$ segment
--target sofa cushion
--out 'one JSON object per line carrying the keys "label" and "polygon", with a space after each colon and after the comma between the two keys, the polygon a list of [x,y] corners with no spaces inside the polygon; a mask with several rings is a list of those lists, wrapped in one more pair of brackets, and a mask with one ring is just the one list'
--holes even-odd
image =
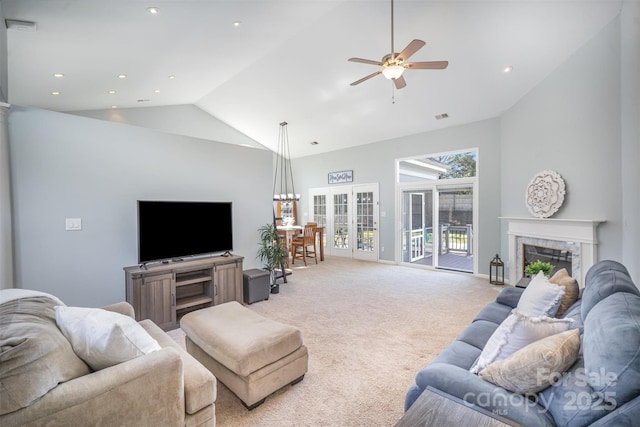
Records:
{"label": "sofa cushion", "polygon": [[15,299],[0,304],[0,387],[0,415],[12,412],[28,406],[59,384],[90,373],[89,368],[74,352],[70,344],[60,331],[56,325],[54,307],[61,301],[45,296]]}
{"label": "sofa cushion", "polygon": [[484,320],[476,320],[463,331],[456,339],[457,340],[472,345],[480,350],[482,350],[493,333],[500,324]]}
{"label": "sofa cushion", "polygon": [[[583,355],[573,367],[555,384],[540,393],[539,400],[553,416],[558,426],[580,426],[589,425],[619,409],[624,404],[640,395],[640,369],[638,355],[640,351],[640,297],[631,293],[621,292],[610,296],[595,306],[585,321],[583,337]],[[614,425],[627,425],[623,423]]]}
{"label": "sofa cushion", "polygon": [[481,350],[474,346],[464,342],[455,340],[440,353],[436,357],[432,363],[442,363],[456,366],[468,370],[478,358],[481,352]]}
{"label": "sofa cushion", "polygon": [[582,303],[582,307],[581,311],[584,322],[590,311],[596,304],[612,294],[619,292],[627,292],[640,295],[640,292],[631,279],[628,272],[624,266],[616,261],[601,261],[588,271],[585,281],[585,288],[581,299]]}
{"label": "sofa cushion", "polygon": [[593,390],[606,396],[615,396],[616,403],[620,406],[640,394],[640,296],[624,292],[618,292],[602,301],[593,307],[590,314],[585,321],[583,350],[585,367],[588,382]]}
{"label": "sofa cushion", "polygon": [[565,288],[550,282],[541,270],[530,282],[523,292],[517,306],[520,311],[530,316],[555,316],[559,306],[565,293]]}
{"label": "sofa cushion", "polygon": [[491,322],[497,325],[501,324],[508,316],[513,309],[513,307],[496,302],[490,302],[478,313],[474,320],[474,322],[479,320],[483,320]]}
{"label": "sofa cushion", "polygon": [[478,374],[482,379],[502,387],[510,391],[521,394],[531,394],[536,393],[548,387],[570,367],[576,362],[580,348],[580,336],[578,328],[567,331],[538,340],[524,347],[505,359],[491,363]]}
{"label": "sofa cushion", "polygon": [[545,316],[529,316],[518,309],[514,309],[507,319],[496,329],[487,342],[478,359],[469,371],[476,374],[489,364],[497,360],[502,360],[521,348],[533,342],[551,335],[571,329],[573,323],[573,319],[558,319]]}
{"label": "sofa cushion", "polygon": [[549,280],[552,283],[565,288],[565,292],[562,299],[555,316],[558,317],[562,317],[567,310],[578,300],[580,291],[577,280],[569,275],[566,268],[562,268],[553,275]]}
{"label": "sofa cushion", "polygon": [[125,315],[118,313],[96,308],[55,306],[56,321],[63,334],[70,342],[76,354],[95,370],[103,369],[158,350],[160,346],[135,320]]}

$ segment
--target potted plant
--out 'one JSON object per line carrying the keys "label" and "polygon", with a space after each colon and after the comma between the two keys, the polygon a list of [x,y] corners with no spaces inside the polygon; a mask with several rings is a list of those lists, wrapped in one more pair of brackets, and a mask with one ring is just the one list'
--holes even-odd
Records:
{"label": "potted plant", "polygon": [[272,293],[278,293],[279,286],[276,282],[277,278],[275,270],[281,268],[284,263],[287,254],[285,246],[280,243],[280,237],[276,228],[273,224],[267,224],[259,228],[260,238],[259,248],[257,254],[257,255],[264,264],[264,269],[270,273],[270,284]]}
{"label": "potted plant", "polygon": [[536,261],[527,265],[524,270],[526,275],[530,277],[534,277],[539,271],[543,271],[544,276],[549,276],[554,268],[555,266],[548,262],[543,262],[537,259]]}

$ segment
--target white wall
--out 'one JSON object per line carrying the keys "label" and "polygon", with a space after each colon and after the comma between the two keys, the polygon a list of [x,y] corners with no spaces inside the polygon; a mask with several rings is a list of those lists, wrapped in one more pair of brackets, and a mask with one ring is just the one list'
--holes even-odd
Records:
{"label": "white wall", "polygon": [[622,110],[621,121],[622,143],[622,191],[623,203],[622,207],[623,229],[623,262],[629,270],[637,286],[640,287],[640,191],[639,187],[640,179],[640,119],[640,2],[628,0],[624,2],[621,17],[621,100]]}
{"label": "white wall", "polygon": [[[552,169],[564,177],[567,192],[563,206],[554,218],[607,220],[599,228],[598,258],[622,261],[623,228],[622,223],[622,157],[620,119],[621,115],[620,72],[620,23],[617,18],[595,37],[573,54],[570,58],[502,116],[502,216],[531,217],[524,202],[525,190],[533,176],[541,170]],[[503,233],[503,253],[507,251],[506,237]]]}
{"label": "white wall", "polygon": [[387,214],[380,218],[380,246],[386,249],[380,253],[380,260],[395,261],[395,237],[399,219],[395,217],[395,159],[469,148],[478,148],[479,158],[479,227],[477,237],[480,244],[478,256],[480,273],[487,275],[489,262],[500,249],[500,225],[498,220],[500,205],[500,128],[498,119],[493,119],[405,137],[293,160],[294,174],[296,181],[296,192],[301,192],[302,198],[298,211],[299,221],[305,222],[308,218],[303,215],[308,209],[307,189],[327,186],[327,173],[335,171],[354,170],[354,184],[379,183],[380,198],[380,211]]}
{"label": "white wall", "polygon": [[5,23],[5,18],[2,7],[2,2],[0,2],[0,102],[7,102],[8,96],[8,72],[7,49],[7,31]]}
{"label": "white wall", "polygon": [[254,147],[264,148],[262,145],[205,112],[194,105],[173,105],[168,106],[137,108],[122,108],[103,110],[93,110],[70,112],[72,114],[114,122],[139,126],[192,137],[237,144],[242,144]]}
{"label": "white wall", "polygon": [[[16,287],[34,289],[55,294],[69,305],[99,306],[123,300],[126,296],[123,267],[137,264],[137,222],[136,203],[138,199],[161,200],[204,200],[233,202],[234,240],[234,253],[245,257],[245,269],[260,266],[256,256],[259,226],[272,221],[271,198],[272,152],[168,134],[138,127],[113,123],[43,110],[13,106],[9,116],[9,137],[11,154],[15,249]],[[82,218],[83,231],[65,231],[65,218]]]}

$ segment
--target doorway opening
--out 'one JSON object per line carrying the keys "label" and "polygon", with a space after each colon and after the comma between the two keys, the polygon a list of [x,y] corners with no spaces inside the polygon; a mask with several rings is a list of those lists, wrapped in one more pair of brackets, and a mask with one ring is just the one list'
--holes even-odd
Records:
{"label": "doorway opening", "polygon": [[373,184],[351,185],[310,189],[309,194],[310,205],[308,210],[313,213],[309,221],[314,221],[320,226],[324,227],[324,241],[319,243],[323,245],[325,254],[348,257],[362,260],[377,261],[379,257],[378,200],[378,183]]}
{"label": "doorway opening", "polygon": [[397,248],[401,263],[405,264],[473,273],[477,270],[477,263],[474,256],[478,244],[474,237],[477,233],[477,207],[476,150],[469,150],[463,152],[424,156],[397,161],[398,182],[397,187],[399,214],[401,225],[400,235],[396,236]]}

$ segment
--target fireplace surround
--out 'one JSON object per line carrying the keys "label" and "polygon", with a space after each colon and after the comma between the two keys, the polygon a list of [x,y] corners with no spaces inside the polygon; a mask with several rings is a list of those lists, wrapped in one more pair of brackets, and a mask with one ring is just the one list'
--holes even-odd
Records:
{"label": "fireplace surround", "polygon": [[[571,263],[571,275],[577,279],[580,286],[584,286],[585,275],[589,268],[598,261],[597,256],[597,226],[604,221],[600,220],[551,219],[533,218],[501,217],[508,225],[509,254],[508,259],[509,283],[514,285],[524,276],[523,271],[525,254],[524,250],[525,245],[547,248],[553,250],[560,256],[565,256]],[[546,258],[542,261],[551,261]]]}

